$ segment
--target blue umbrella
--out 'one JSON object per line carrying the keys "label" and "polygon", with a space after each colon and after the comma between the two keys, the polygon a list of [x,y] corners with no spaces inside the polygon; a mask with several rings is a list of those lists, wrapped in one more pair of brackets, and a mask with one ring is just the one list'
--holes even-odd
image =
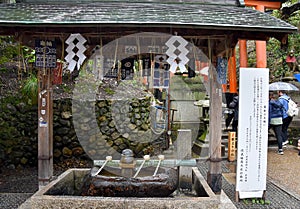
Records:
{"label": "blue umbrella", "polygon": [[299,91],[299,89],[294,85],[290,83],[284,82],[275,82],[270,84],[269,85],[269,91],[276,91],[280,90],[291,91]]}

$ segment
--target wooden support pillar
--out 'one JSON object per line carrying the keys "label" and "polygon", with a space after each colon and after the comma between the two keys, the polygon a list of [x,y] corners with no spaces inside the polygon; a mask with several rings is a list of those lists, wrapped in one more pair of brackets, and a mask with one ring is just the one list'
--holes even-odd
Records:
{"label": "wooden support pillar", "polygon": [[235,51],[233,48],[232,52],[232,56],[229,58],[228,63],[228,70],[229,86],[229,92],[232,93],[236,93],[237,91],[237,81],[236,68],[236,64]]}
{"label": "wooden support pillar", "polygon": [[221,85],[217,82],[217,74],[210,66],[210,74],[209,72],[210,80],[210,97],[209,120],[209,154],[210,158],[209,169],[207,175],[207,181],[213,192],[220,194],[222,187],[222,177],[221,160],[222,162],[221,155],[221,134],[222,126],[221,122],[222,112],[222,89]]}
{"label": "wooden support pillar", "polygon": [[247,41],[245,40],[239,40],[239,46],[240,62],[240,67],[248,67],[248,61],[247,46]]}
{"label": "wooden support pillar", "polygon": [[50,69],[39,69],[38,78],[39,87],[38,92],[39,92],[38,97],[38,176],[39,186],[44,186],[49,183],[51,178],[53,175],[53,112],[52,89],[52,78]]}

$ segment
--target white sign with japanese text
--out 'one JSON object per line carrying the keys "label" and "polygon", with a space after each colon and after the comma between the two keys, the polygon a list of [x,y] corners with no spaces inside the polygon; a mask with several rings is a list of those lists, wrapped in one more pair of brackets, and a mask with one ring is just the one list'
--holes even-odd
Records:
{"label": "white sign with japanese text", "polygon": [[236,180],[236,189],[240,199],[258,197],[263,197],[263,194],[266,189],[267,156],[268,142],[268,122],[269,78],[269,69],[261,68],[240,68],[239,100],[238,137],[237,169]]}

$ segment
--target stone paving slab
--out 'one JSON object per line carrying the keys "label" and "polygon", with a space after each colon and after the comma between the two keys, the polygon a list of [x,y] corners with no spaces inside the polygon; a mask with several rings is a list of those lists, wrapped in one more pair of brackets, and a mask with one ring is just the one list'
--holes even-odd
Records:
{"label": "stone paving slab", "polygon": [[277,152],[277,146],[273,147],[269,147],[268,154],[267,174],[270,180],[271,180],[282,187],[286,188],[288,190],[293,191],[300,196],[300,183],[299,179],[300,167],[300,157],[298,154],[299,151],[293,146],[292,145],[288,145],[284,150],[284,155],[278,155]]}

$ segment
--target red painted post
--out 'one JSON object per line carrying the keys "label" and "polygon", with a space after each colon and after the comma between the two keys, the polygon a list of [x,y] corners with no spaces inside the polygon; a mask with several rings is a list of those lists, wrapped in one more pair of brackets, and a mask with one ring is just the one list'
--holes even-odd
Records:
{"label": "red painted post", "polygon": [[248,61],[247,46],[247,41],[245,40],[239,40],[239,46],[240,62],[240,67],[248,67]]}
{"label": "red painted post", "polygon": [[236,69],[236,65],[235,50],[233,50],[232,55],[229,59],[228,64],[228,70],[229,86],[229,92],[232,93],[236,93],[237,91],[237,82]]}

